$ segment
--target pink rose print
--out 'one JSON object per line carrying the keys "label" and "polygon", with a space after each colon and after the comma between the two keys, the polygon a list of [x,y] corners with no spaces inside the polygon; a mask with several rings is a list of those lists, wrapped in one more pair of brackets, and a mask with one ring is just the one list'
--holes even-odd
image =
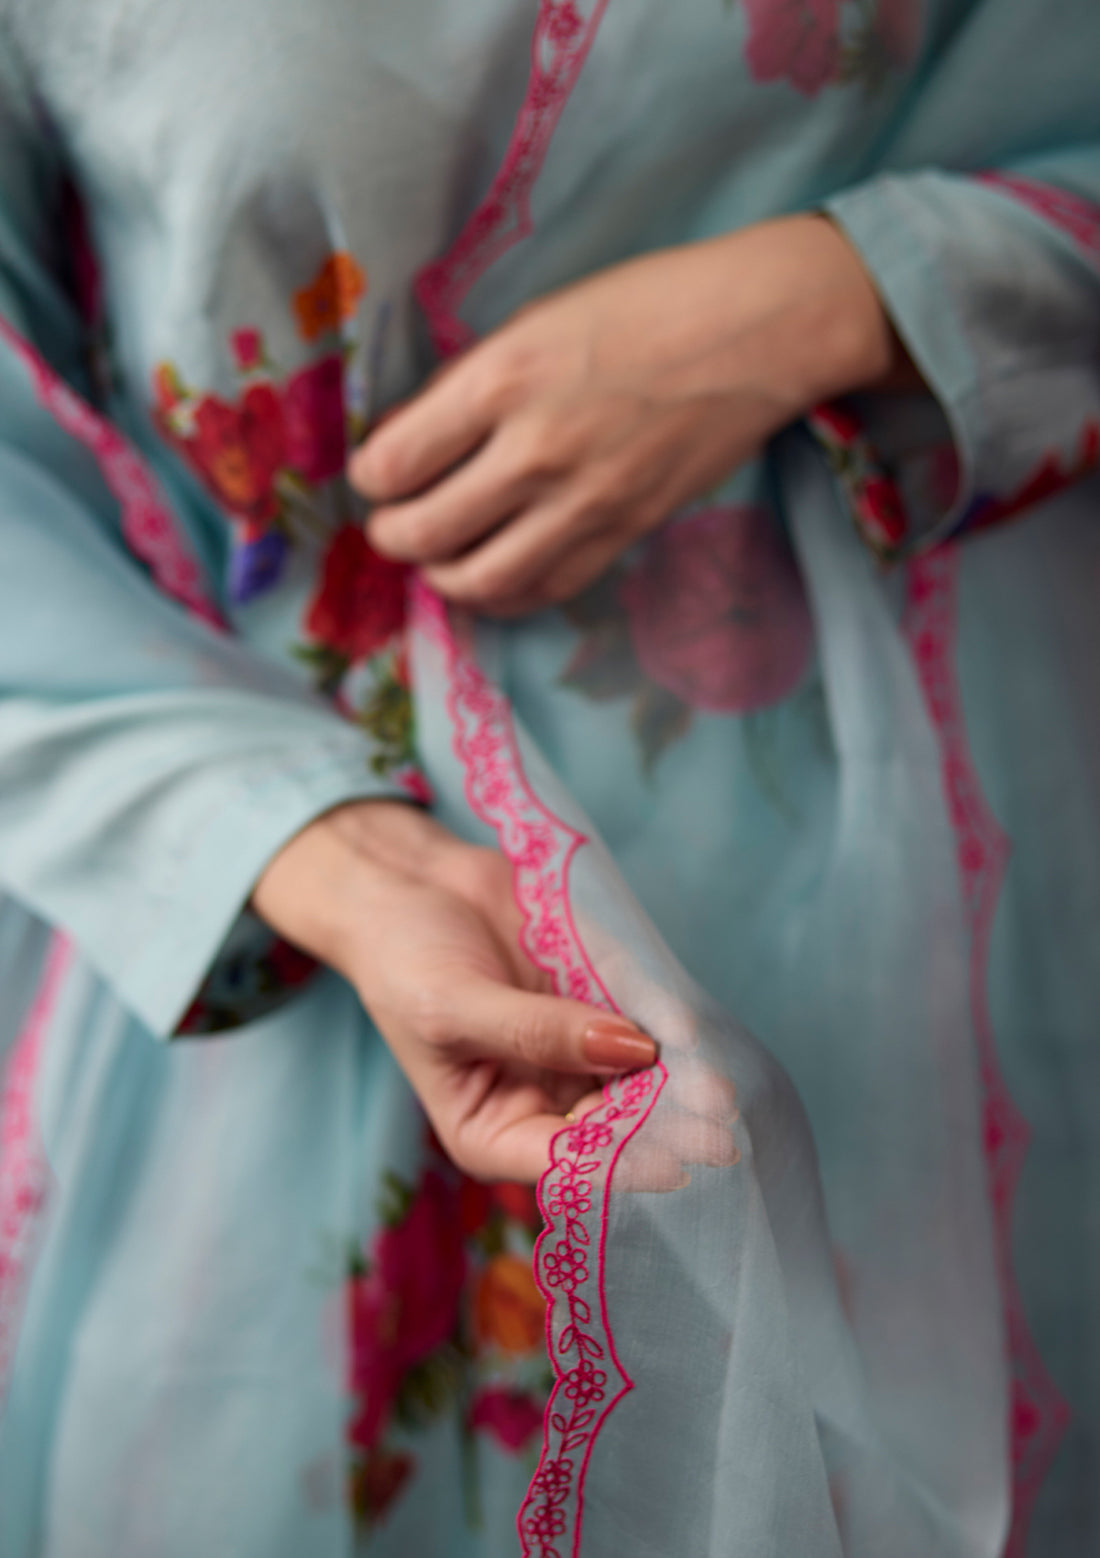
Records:
{"label": "pink rose print", "polygon": [[345,429],[342,364],[339,356],[329,356],[293,374],[286,382],[283,394],[283,414],[285,420],[288,464],[310,483],[323,482],[342,472],[345,456]]}
{"label": "pink rose print", "polygon": [[775,703],[793,691],[807,667],[813,644],[813,623],[795,561],[766,508],[744,506],[704,509],[657,532],[640,564],[622,581],[621,596],[627,610],[634,651],[645,675],[689,706],[713,713],[747,713]]}
{"label": "pink rose print", "polygon": [[542,1423],[543,1411],[539,1403],[526,1393],[498,1388],[484,1389],[476,1395],[471,1405],[469,1421],[472,1428],[484,1430],[505,1450],[514,1454],[520,1452],[530,1440]]}
{"label": "pink rose print", "polygon": [[842,56],[839,23],[840,0],[745,0],[750,30],[745,53],[752,76],[759,81],[786,80],[801,93],[811,97],[840,78]]}

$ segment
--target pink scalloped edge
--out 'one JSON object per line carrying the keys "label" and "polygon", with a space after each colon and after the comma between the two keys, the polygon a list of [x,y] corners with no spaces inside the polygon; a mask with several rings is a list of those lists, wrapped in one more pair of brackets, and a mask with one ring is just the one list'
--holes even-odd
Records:
{"label": "pink scalloped edge", "polygon": [[488,191],[446,253],[419,272],[414,289],[437,352],[445,358],[470,344],[474,336],[457,313],[470,289],[493,263],[532,232],[530,198],[554,133],[591,48],[609,0],[598,0],[587,17],[573,0],[540,0],[531,43],[531,62],[526,92],[501,165]]}
{"label": "pink scalloped edge", "polygon": [[983,1098],[983,1139],[994,1218],[994,1233],[1011,1370],[1010,1437],[1013,1483],[1012,1520],[1002,1558],[1024,1558],[1032,1510],[1072,1413],[1048,1373],[1029,1329],[1012,1261],[1012,1217],[1019,1178],[1030,1140],[1030,1127],[1012,1098],[1000,1066],[988,996],[988,966],[993,923],[1011,850],[1010,842],[988,804],[971,754],[955,663],[958,553],[947,546],[917,559],[909,566],[906,629],[916,669],[940,746],[943,784],[955,840],[961,886],[970,935],[970,1002]]}
{"label": "pink scalloped edge", "polygon": [[52,1017],[72,955],[71,943],[57,932],[51,939],[39,985],[22,1029],[8,1057],[0,1088],[0,1400],[6,1391],[31,1267],[50,1182],[50,1173],[35,1118],[35,1094],[46,1029]]}
{"label": "pink scalloped edge", "polygon": [[37,350],[6,321],[0,317],[0,336],[28,371],[38,400],[64,431],[89,450],[98,463],[105,484],[118,503],[123,537],[133,554],[146,565],[160,590],[210,626],[224,628],[224,621],[207,594],[201,570],[184,541],[177,524],[144,462],[121,432],[97,412],[53,370]]}
{"label": "pink scalloped edge", "polygon": [[[603,1102],[582,1120],[561,1130],[551,1142],[550,1161],[537,1190],[545,1226],[535,1247],[534,1275],[547,1304],[547,1346],[556,1378],[544,1419],[544,1438],[538,1468],[516,1519],[524,1558],[563,1558],[558,1540],[565,1537],[574,1556],[579,1552],[583,1520],[583,1490],[593,1447],[611,1411],[634,1386],[615,1349],[606,1296],[605,1273],[611,1180],[621,1151],[647,1119],[668,1075],[660,1062],[651,1069],[613,1080],[604,1087]],[[463,769],[466,798],[474,814],[495,831],[502,851],[512,864],[515,894],[523,919],[522,944],[534,963],[553,977],[558,992],[614,1012],[619,1010],[591,963],[573,919],[568,890],[569,866],[587,838],[555,815],[539,800],[525,774],[506,699],[486,678],[472,655],[461,648],[442,602],[420,581],[413,588],[413,626],[441,648],[446,656],[447,702],[455,754]],[[599,1227],[594,1263],[590,1258],[592,1223]]]}
{"label": "pink scalloped edge", "polygon": [[1094,263],[1100,264],[1100,204],[1044,181],[992,171],[976,175],[977,181],[1019,202],[1072,238]]}

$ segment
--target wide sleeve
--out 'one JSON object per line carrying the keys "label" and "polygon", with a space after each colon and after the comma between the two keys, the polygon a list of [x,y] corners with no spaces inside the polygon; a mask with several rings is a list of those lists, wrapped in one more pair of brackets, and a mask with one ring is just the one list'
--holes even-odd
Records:
{"label": "wide sleeve", "polygon": [[[897,330],[935,399],[940,419],[878,396],[813,421],[858,493],[855,516],[866,538],[884,555],[903,553],[1009,517],[1083,476],[1100,462],[1100,47],[1100,11],[1091,0],[987,0],[968,8],[968,22],[926,67],[926,79],[884,170],[834,195],[824,206],[858,250]],[[870,436],[861,445],[856,423]]]}
{"label": "wide sleeve", "polygon": [[342,801],[397,792],[371,771],[369,739],[279,669],[253,656],[215,626],[215,610],[203,600],[202,574],[132,449],[85,401],[82,324],[61,283],[54,207],[60,180],[51,141],[40,131],[0,38],[0,890],[71,936],[124,1003],[158,1034],[170,1034],[191,1002],[267,860],[312,818]]}

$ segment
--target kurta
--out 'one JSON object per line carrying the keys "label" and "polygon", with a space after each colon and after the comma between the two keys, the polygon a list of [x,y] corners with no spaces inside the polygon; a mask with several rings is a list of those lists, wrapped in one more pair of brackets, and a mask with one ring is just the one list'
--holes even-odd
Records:
{"label": "kurta", "polygon": [[[337,1554],[671,1558],[1090,1558],[1100,1547],[1100,1132],[1100,478],[1100,10],[1089,0],[0,0],[0,1282],[0,1555],[4,1558],[327,1558]],[[827,211],[856,247],[929,391],[825,406],[631,552],[579,600],[508,626],[465,620],[367,547],[343,459],[374,416],[529,299],[631,255],[815,208]],[[404,797],[512,859],[530,954],[570,992],[630,1014],[662,1043],[660,1065],[609,1089],[600,1112],[558,1136],[541,1193],[464,1181],[435,1146],[406,1082],[350,987],[265,931],[245,907],[264,863],[309,820],[341,801]],[[733,1083],[734,1165],[692,1162],[693,1099]],[[657,1149],[688,1165],[678,1190],[647,1190],[636,1166]]]}

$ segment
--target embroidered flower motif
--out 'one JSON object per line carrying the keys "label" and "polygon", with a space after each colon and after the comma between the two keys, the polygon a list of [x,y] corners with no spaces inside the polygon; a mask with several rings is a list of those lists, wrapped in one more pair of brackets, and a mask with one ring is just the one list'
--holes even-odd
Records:
{"label": "embroidered flower motif", "polygon": [[840,20],[840,0],[745,0],[750,30],[745,52],[747,62],[754,79],[761,81],[785,80],[805,95],[812,96],[839,79],[841,60]]}
{"label": "embroidered flower motif", "polygon": [[767,509],[744,506],[708,509],[666,527],[654,537],[642,561],[623,583],[621,596],[629,612],[631,639],[638,660],[646,676],[689,706],[713,713],[741,713],[766,707],[788,695],[803,677],[813,646],[813,623],[796,565]]}
{"label": "embroidered flower motif", "polygon": [[543,1465],[533,1481],[533,1489],[552,1499],[568,1492],[572,1484],[575,1468],[572,1459],[565,1457],[555,1460],[547,1460]]}
{"label": "embroidered flower motif", "polygon": [[540,1403],[524,1392],[491,1387],[478,1393],[471,1404],[469,1423],[472,1428],[487,1431],[502,1449],[514,1454],[523,1450],[542,1423],[543,1411]]}
{"label": "embroidered flower motif", "polygon": [[365,274],[353,256],[345,251],[337,251],[326,259],[312,282],[294,294],[293,307],[301,335],[308,341],[313,341],[323,334],[337,331],[341,324],[353,316],[367,286]]}
{"label": "embroidered flower motif", "polygon": [[537,1288],[529,1261],[509,1253],[502,1253],[489,1261],[482,1272],[475,1291],[473,1306],[474,1327],[479,1340],[512,1355],[520,1355],[539,1350],[543,1344],[545,1329],[545,1304]]}
{"label": "embroidered flower motif", "polygon": [[583,1248],[564,1239],[558,1241],[552,1250],[543,1254],[543,1274],[548,1285],[570,1292],[586,1281],[588,1276],[586,1256]]}
{"label": "embroidered flower motif", "polygon": [[365,659],[385,646],[401,629],[404,619],[407,568],[378,555],[369,545],[358,526],[346,525],[334,534],[323,561],[318,588],[305,616],[305,629],[312,638],[348,663]]}
{"label": "embroidered flower motif", "polygon": [[575,1403],[579,1409],[604,1398],[607,1376],[606,1372],[596,1368],[584,1358],[566,1375],[564,1381],[564,1394]]}

